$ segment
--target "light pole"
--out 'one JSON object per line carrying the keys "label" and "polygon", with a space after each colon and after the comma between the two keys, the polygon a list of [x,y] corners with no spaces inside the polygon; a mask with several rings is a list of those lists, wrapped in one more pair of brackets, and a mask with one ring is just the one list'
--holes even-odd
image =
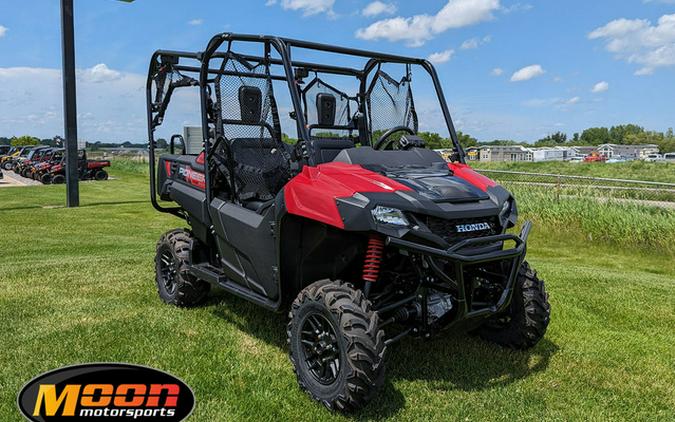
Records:
{"label": "light pole", "polygon": [[[75,52],[74,35],[73,0],[61,0],[62,57],[63,100],[64,108],[65,161],[66,165],[66,186],[67,194],[66,207],[79,207],[79,182],[77,122],[76,93]],[[130,3],[135,0],[119,0]]]}
{"label": "light pole", "polygon": [[73,15],[73,0],[61,0],[62,57],[63,102],[64,106],[64,117],[66,188],[67,192],[66,207],[79,207],[79,201],[78,147],[77,128],[76,89],[74,32]]}

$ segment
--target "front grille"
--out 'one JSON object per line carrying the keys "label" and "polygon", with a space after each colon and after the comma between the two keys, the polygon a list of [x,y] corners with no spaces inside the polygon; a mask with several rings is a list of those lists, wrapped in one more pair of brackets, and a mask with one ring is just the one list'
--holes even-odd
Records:
{"label": "front grille", "polygon": [[[453,244],[466,239],[495,235],[501,233],[497,216],[489,217],[480,217],[460,219],[455,219],[449,220],[430,216],[426,216],[426,224],[431,232],[441,237],[450,244]],[[465,225],[480,224],[485,223],[489,224],[490,228],[462,232],[458,230],[458,226]]]}

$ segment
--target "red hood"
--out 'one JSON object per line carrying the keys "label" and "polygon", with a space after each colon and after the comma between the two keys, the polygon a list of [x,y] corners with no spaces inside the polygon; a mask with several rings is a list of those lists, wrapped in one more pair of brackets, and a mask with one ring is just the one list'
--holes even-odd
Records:
{"label": "red hood", "polygon": [[313,167],[307,166],[284,187],[284,194],[286,206],[289,213],[305,217],[344,229],[344,225],[336,204],[336,198],[351,197],[356,193],[408,191],[412,189],[387,177],[365,169],[359,165],[331,162]]}

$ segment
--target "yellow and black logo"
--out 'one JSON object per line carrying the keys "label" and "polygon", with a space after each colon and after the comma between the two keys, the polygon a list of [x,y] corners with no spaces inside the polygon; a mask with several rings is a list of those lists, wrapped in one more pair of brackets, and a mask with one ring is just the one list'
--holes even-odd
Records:
{"label": "yellow and black logo", "polygon": [[64,367],[39,375],[23,387],[18,396],[18,407],[29,420],[42,422],[55,421],[107,420],[126,421],[182,421],[192,412],[195,402],[194,394],[184,382],[168,373],[147,367],[129,364],[107,363],[96,363]]}

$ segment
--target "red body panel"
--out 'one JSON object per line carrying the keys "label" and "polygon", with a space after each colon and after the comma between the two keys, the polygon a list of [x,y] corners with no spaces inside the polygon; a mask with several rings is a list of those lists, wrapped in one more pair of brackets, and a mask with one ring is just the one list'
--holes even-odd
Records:
{"label": "red body panel", "polygon": [[307,166],[284,187],[284,194],[287,211],[292,214],[318,221],[340,228],[345,227],[337,207],[336,198],[351,197],[356,193],[409,191],[413,189],[391,179],[357,165],[334,162],[319,165],[315,167]]}
{"label": "red body panel", "polygon": [[495,182],[487,177],[482,175],[478,173],[469,166],[465,164],[459,163],[448,163],[448,166],[455,176],[460,178],[470,183],[483,191],[487,191],[487,188],[496,186]]}

